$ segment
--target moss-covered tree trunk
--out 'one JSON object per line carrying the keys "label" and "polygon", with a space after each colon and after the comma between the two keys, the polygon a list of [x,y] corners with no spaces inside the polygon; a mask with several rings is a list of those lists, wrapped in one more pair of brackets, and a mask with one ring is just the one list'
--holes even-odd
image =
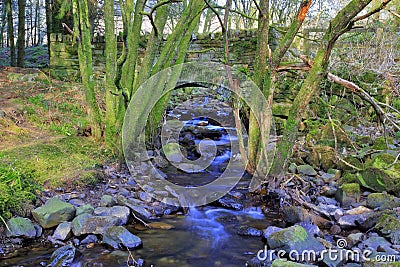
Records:
{"label": "moss-covered tree trunk", "polygon": [[106,97],[105,132],[105,141],[107,148],[111,149],[112,152],[119,157],[122,157],[121,145],[120,130],[122,126],[120,121],[118,119],[118,113],[119,107],[123,101],[123,96],[118,93],[115,82],[117,67],[117,39],[114,31],[115,27],[114,20],[114,0],[104,0],[105,39],[106,67],[106,81],[105,81]]}
{"label": "moss-covered tree trunk", "polygon": [[[257,39],[257,49],[254,74],[254,81],[261,90],[266,98],[267,105],[271,108],[273,103],[274,87],[276,80],[276,69],[279,65],[283,57],[289,48],[302,25],[310,7],[312,2],[311,0],[303,0],[297,13],[296,18],[294,18],[286,33],[273,52],[268,45],[269,19],[269,8],[267,0],[260,0],[259,28]],[[269,158],[266,151],[268,144],[269,136],[264,136],[264,143],[260,143],[261,138],[261,134],[265,135],[269,135],[272,122],[272,118],[265,117],[261,125],[259,125],[253,113],[250,113],[249,126],[249,137],[248,141],[249,145],[248,171],[254,172],[256,167],[269,167],[272,162],[266,162]],[[258,166],[260,158],[262,164],[266,164],[269,166]],[[257,175],[263,175],[267,173],[263,172]]]}
{"label": "moss-covered tree trunk", "polygon": [[10,65],[15,67],[16,63],[15,45],[14,38],[14,33],[13,22],[12,9],[11,0],[5,0],[6,7],[7,11],[7,22],[8,26],[7,29],[8,41],[10,49],[10,54],[11,56],[10,61]]}
{"label": "moss-covered tree trunk", "polygon": [[95,83],[93,75],[92,53],[90,29],[87,0],[72,0],[72,4],[74,24],[74,32],[78,45],[78,54],[81,77],[84,89],[85,98],[87,111],[90,123],[92,136],[97,140],[101,140],[102,133],[100,112],[97,104],[95,92]]}
{"label": "moss-covered tree trunk", "polygon": [[[191,38],[192,33],[198,25],[202,11],[205,6],[204,0],[193,0],[189,2],[175,28],[169,36],[165,45],[161,51],[158,59],[152,70],[152,74],[154,74],[165,68],[167,68],[173,65],[183,63],[186,55],[187,48]],[[151,138],[155,133],[159,123],[161,120],[166,106],[169,99],[169,94],[168,94],[159,101],[152,111],[148,119],[148,125],[146,128],[147,132],[147,136]],[[169,83],[173,86],[176,81],[172,79]]]}
{"label": "moss-covered tree trunk", "polygon": [[286,171],[289,159],[292,153],[293,146],[297,136],[302,117],[309,103],[314,95],[318,92],[319,86],[322,80],[327,75],[326,71],[328,66],[328,62],[333,46],[338,38],[352,27],[352,19],[367,6],[372,0],[352,0],[349,4],[340,11],[330,23],[329,27],[323,36],[322,41],[315,57],[313,65],[308,75],[296,97],[290,110],[283,137],[281,141],[278,145],[274,162],[271,172],[272,175],[276,176],[281,174]]}
{"label": "moss-covered tree trunk", "polygon": [[18,0],[18,33],[17,46],[18,50],[17,61],[17,66],[19,67],[23,67],[24,65],[25,44],[25,16],[26,4],[26,0]]}

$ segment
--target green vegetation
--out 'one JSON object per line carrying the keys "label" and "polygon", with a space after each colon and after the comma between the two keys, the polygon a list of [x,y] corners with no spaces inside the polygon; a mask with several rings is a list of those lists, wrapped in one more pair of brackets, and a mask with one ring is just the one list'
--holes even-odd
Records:
{"label": "green vegetation", "polygon": [[0,216],[3,218],[7,218],[11,217],[11,214],[16,214],[23,215],[27,213],[28,204],[33,202],[35,200],[37,191],[40,190],[40,187],[33,177],[35,177],[34,172],[26,169],[20,169],[5,165],[1,164],[0,167]]}

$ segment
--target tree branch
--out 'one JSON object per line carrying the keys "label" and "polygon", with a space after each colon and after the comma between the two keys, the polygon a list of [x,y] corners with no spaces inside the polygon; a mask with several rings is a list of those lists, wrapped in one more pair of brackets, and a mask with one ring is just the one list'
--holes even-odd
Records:
{"label": "tree branch", "polygon": [[149,19],[152,26],[154,30],[154,33],[157,38],[158,35],[158,30],[156,26],[153,18],[153,14],[156,10],[158,8],[162,6],[167,4],[174,3],[182,2],[182,0],[166,0],[161,2],[160,2],[155,5],[151,8],[150,12],[141,12],[141,14],[147,16]]}
{"label": "tree branch", "polygon": [[367,18],[374,14],[379,12],[387,6],[391,1],[392,0],[384,0],[381,4],[380,6],[375,9],[371,11],[366,14],[359,16],[353,19],[353,23]]}
{"label": "tree branch", "polygon": [[212,11],[217,17],[218,20],[222,28],[222,29],[223,34],[226,30],[223,22],[217,10],[206,0],[204,0],[206,4]]}

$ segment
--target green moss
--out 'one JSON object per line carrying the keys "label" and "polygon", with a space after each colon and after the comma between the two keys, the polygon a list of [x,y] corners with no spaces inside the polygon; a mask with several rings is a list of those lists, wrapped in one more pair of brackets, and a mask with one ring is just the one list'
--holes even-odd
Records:
{"label": "green moss", "polygon": [[41,143],[16,148],[3,151],[3,156],[0,160],[0,164],[5,164],[10,165],[18,169],[34,171],[36,181],[41,184],[45,182],[51,185],[56,186],[71,182],[71,178],[78,177],[87,171],[91,171],[97,165],[105,161],[107,156],[93,140],[89,138],[79,137],[66,137],[64,138],[57,138],[46,143]]}
{"label": "green moss", "polygon": [[271,266],[272,267],[299,267],[316,266],[314,265],[309,265],[293,262],[281,259],[278,259],[274,260]]}
{"label": "green moss", "polygon": [[342,184],[349,183],[353,183],[358,182],[357,174],[353,173],[346,173],[340,178],[339,183]]}
{"label": "green moss", "polygon": [[[375,139],[373,144],[372,148],[378,150],[386,150],[387,148],[385,137],[382,136]],[[391,137],[387,137],[387,142],[388,144],[392,144],[394,143],[394,139]]]}
{"label": "green moss", "polygon": [[400,231],[400,220],[394,216],[389,214],[383,214],[379,219],[375,227],[377,229],[384,235],[389,234],[395,231]]}
{"label": "green moss", "polygon": [[347,195],[351,195],[360,194],[361,190],[360,189],[360,185],[357,183],[347,183],[349,184],[344,184],[339,188]]}
{"label": "green moss", "polygon": [[348,156],[344,158],[343,157],[343,161],[338,161],[338,168],[349,173],[355,173],[358,171],[363,169],[364,168],[363,163],[357,158],[352,156]]}

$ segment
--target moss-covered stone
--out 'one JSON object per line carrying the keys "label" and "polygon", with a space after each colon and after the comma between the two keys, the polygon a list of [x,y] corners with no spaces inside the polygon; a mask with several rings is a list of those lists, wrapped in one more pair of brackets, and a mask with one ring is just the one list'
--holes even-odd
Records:
{"label": "moss-covered stone", "polygon": [[393,155],[384,153],[386,154],[380,154],[376,156],[372,159],[366,163],[366,169],[361,172],[362,177],[358,179],[360,183],[363,186],[371,189],[378,192],[384,192],[382,191],[392,192],[397,195],[400,195],[400,163],[392,164],[395,162],[395,158]]}
{"label": "moss-covered stone", "polygon": [[400,199],[393,196],[385,192],[383,193],[372,193],[368,195],[366,202],[367,207],[374,209],[378,208],[381,210],[389,209],[393,208],[398,207],[400,206]]}
{"label": "moss-covered stone", "polygon": [[356,177],[360,174],[356,173],[346,173],[340,178],[339,182],[340,184],[353,183],[358,183],[358,177]]}
{"label": "moss-covered stone", "polygon": [[357,183],[351,183],[347,184],[344,184],[337,190],[335,198],[341,203],[343,207],[348,207],[352,205],[353,205],[359,201],[361,194],[360,185]]}
{"label": "moss-covered stone", "polygon": [[375,227],[379,232],[389,238],[392,243],[396,245],[400,245],[400,219],[392,215],[387,215],[385,214],[380,217]]}

